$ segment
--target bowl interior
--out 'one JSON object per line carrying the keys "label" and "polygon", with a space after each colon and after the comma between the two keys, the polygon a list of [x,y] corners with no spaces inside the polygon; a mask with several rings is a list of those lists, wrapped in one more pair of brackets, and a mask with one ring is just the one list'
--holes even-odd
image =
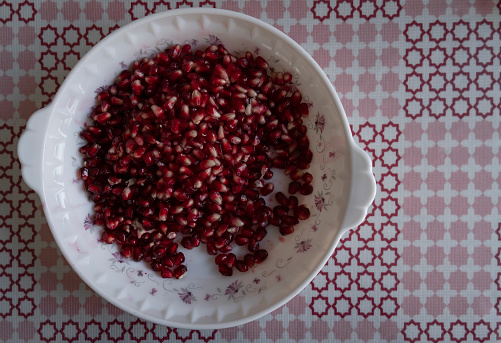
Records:
{"label": "bowl interior", "polygon": [[[350,182],[350,149],[342,112],[333,98],[331,86],[309,56],[287,37],[253,18],[224,11],[204,11],[171,11],[151,16],[130,24],[104,39],[85,56],[65,80],[53,102],[46,140],[43,173],[44,190],[43,199],[46,215],[57,243],[70,264],[88,285],[113,304],[144,319],[170,326],[190,328],[220,328],[245,323],[282,305],[310,282],[331,254],[337,241],[346,206]],[[163,280],[145,264],[122,260],[115,245],[106,245],[99,242],[101,229],[92,225],[90,203],[76,175],[82,161],[77,149],[84,143],[78,136],[95,102],[96,89],[111,84],[122,69],[136,59],[153,55],[175,43],[189,43],[195,49],[202,49],[213,43],[223,43],[231,53],[240,56],[248,50],[264,57],[275,71],[290,71],[293,75],[295,84],[310,105],[310,115],[305,121],[309,129],[310,147],[314,154],[310,172],[314,175],[314,194],[299,199],[311,210],[311,218],[298,224],[293,235],[281,237],[273,227],[268,227],[268,234],[260,246],[269,251],[269,257],[265,262],[247,273],[235,272],[232,277],[221,277],[210,257],[205,252],[204,246],[186,253],[189,272],[183,280]],[[286,190],[288,178],[277,172],[273,180],[276,190]],[[269,203],[276,203],[270,197]]]}

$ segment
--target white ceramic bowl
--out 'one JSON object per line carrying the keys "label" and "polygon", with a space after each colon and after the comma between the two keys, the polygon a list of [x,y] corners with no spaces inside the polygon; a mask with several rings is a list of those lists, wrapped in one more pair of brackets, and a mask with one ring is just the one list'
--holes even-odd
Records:
{"label": "white ceramic bowl", "polygon": [[[149,16],[125,26],[111,34],[90,50],[73,69],[59,89],[51,104],[32,115],[19,141],[18,151],[24,180],[41,198],[45,214],[57,244],[70,265],[89,286],[109,302],[130,313],[146,320],[173,327],[196,329],[223,328],[243,324],[268,313],[284,304],[302,290],[322,268],[332,254],[342,234],[362,222],[375,195],[375,183],[369,158],[353,141],[345,113],[332,85],[317,63],[294,41],[278,30],[252,17],[229,11],[202,8],[174,10]],[[121,260],[116,246],[98,243],[101,229],[93,226],[90,220],[91,205],[76,174],[82,161],[77,148],[84,144],[78,136],[95,100],[96,89],[111,83],[124,66],[141,57],[152,55],[173,43],[189,43],[196,47],[203,48],[219,40],[234,54],[258,50],[274,69],[290,71],[303,95],[312,105],[308,123],[311,146],[314,156],[310,172],[314,175],[314,193],[302,200],[311,209],[311,218],[297,225],[295,234],[283,238],[270,232],[261,245],[270,252],[268,259],[248,273],[235,272],[232,277],[222,277],[203,248],[186,252],[189,273],[181,280],[164,280],[151,271],[147,264]],[[277,176],[276,190],[287,184]]]}

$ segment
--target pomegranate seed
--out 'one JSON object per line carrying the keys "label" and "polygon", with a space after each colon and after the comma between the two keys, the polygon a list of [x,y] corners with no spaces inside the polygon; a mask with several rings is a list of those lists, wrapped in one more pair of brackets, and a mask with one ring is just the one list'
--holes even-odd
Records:
{"label": "pomegranate seed", "polygon": [[228,255],[226,254],[220,254],[216,256],[215,260],[215,264],[219,266],[220,265],[226,264],[226,263],[228,259]]}
{"label": "pomegranate seed", "polygon": [[301,178],[302,178],[304,182],[308,184],[312,182],[313,178],[312,174],[311,174],[307,172],[303,174]]}
{"label": "pomegranate seed", "polygon": [[170,256],[174,256],[172,255],[176,254],[178,248],[178,244],[174,242],[171,242],[166,248],[166,254]]}
{"label": "pomegranate seed", "polygon": [[225,263],[228,267],[233,268],[235,266],[236,260],[236,255],[232,253],[228,253],[230,254],[227,254],[227,258],[225,262]]}
{"label": "pomegranate seed", "polygon": [[213,241],[208,241],[206,245],[207,253],[210,255],[215,255],[217,254],[217,250]]}
{"label": "pomegranate seed", "polygon": [[249,240],[249,238],[245,236],[241,235],[237,235],[235,238],[235,243],[240,246],[242,246],[248,244]]}
{"label": "pomegranate seed", "polygon": [[186,275],[187,271],[187,267],[183,265],[178,265],[180,266],[176,267],[172,273],[172,277],[177,279],[181,279]]}
{"label": "pomegranate seed", "polygon": [[255,60],[255,65],[260,68],[263,69],[267,69],[269,67],[267,62],[260,56],[257,56]]}
{"label": "pomegranate seed", "polygon": [[288,215],[283,218],[283,223],[290,226],[298,224],[299,222],[298,218],[293,216]]}
{"label": "pomegranate seed", "polygon": [[291,171],[290,175],[289,175],[291,179],[295,181],[299,180],[302,176],[304,172],[305,171],[298,169],[294,169],[296,170]]}
{"label": "pomegranate seed", "polygon": [[260,241],[266,236],[267,232],[267,230],[263,228],[258,228],[256,231],[255,239],[258,241]]}
{"label": "pomegranate seed", "polygon": [[229,225],[233,226],[240,227],[244,225],[244,223],[240,218],[236,217],[232,217],[229,221]]}
{"label": "pomegranate seed", "polygon": [[259,242],[258,240],[254,238],[250,238],[248,243],[247,247],[249,251],[254,252],[258,250],[259,248]]}
{"label": "pomegranate seed", "polygon": [[313,188],[311,184],[307,183],[304,183],[299,189],[299,193],[302,195],[309,195],[313,192]]}
{"label": "pomegranate seed", "polygon": [[254,253],[255,261],[258,264],[264,262],[264,260],[266,260],[268,256],[268,252],[265,250],[258,250]]}
{"label": "pomegranate seed", "polygon": [[274,184],[272,183],[267,183],[261,188],[260,193],[262,196],[266,196],[272,193],[274,189]]}
{"label": "pomegranate seed", "polygon": [[279,229],[280,234],[283,236],[289,235],[293,233],[294,231],[294,227],[289,225],[287,227],[287,225],[285,226],[281,226]]}
{"label": "pomegranate seed", "polygon": [[245,272],[248,271],[248,267],[245,261],[241,260],[237,260],[235,264],[236,269],[241,272]]}
{"label": "pomegranate seed", "polygon": [[288,202],[288,200],[284,193],[280,192],[278,192],[275,194],[275,198],[279,204],[283,206],[287,206]]}
{"label": "pomegranate seed", "polygon": [[132,85],[132,89],[134,93],[135,94],[139,96],[141,93],[143,89],[142,85],[140,80],[135,80]]}
{"label": "pomegranate seed", "polygon": [[[160,270],[160,274],[162,278],[171,278],[175,275],[174,274],[170,269],[166,268],[161,268]],[[179,277],[177,278],[181,278],[183,277]]]}
{"label": "pomegranate seed", "polygon": [[124,258],[130,258],[132,255],[132,247],[129,245],[122,245],[121,254]]}
{"label": "pomegranate seed", "polygon": [[219,272],[224,276],[232,276],[233,274],[233,268],[231,268],[225,265],[220,265],[218,268]]}
{"label": "pomegranate seed", "polygon": [[310,211],[306,206],[302,205],[300,205],[294,209],[294,213],[296,217],[300,220],[305,220],[309,218],[310,216]]}
{"label": "pomegranate seed", "polygon": [[244,257],[244,261],[248,268],[253,268],[256,263],[256,258],[251,254],[246,254]]}
{"label": "pomegranate seed", "polygon": [[106,231],[104,231],[101,238],[102,241],[107,244],[111,244],[115,242],[116,240],[116,236],[113,234]]}
{"label": "pomegranate seed", "polygon": [[298,192],[300,187],[301,187],[301,183],[296,181],[292,181],[294,182],[289,183],[288,190],[289,194],[294,194]]}
{"label": "pomegranate seed", "polygon": [[295,196],[290,196],[287,203],[287,206],[289,210],[294,210],[298,205],[298,198]]}
{"label": "pomegranate seed", "polygon": [[179,253],[174,254],[171,258],[175,266],[180,265],[185,262],[185,257],[183,253],[181,252],[177,252]]}

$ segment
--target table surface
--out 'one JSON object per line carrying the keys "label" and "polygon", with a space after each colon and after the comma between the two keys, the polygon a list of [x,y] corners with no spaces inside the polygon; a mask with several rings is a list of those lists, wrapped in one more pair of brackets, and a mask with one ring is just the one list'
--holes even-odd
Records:
{"label": "table surface", "polygon": [[[494,1],[430,0],[363,1],[291,0],[283,1],[249,0],[161,1],[27,1],[1,1],[0,7],[0,342],[147,342],[165,341],[216,342],[442,342],[501,342],[501,268],[500,139],[501,6]],[[42,213],[39,198],[22,181],[16,150],[18,139],[31,113],[48,103],[74,64],[99,40],[113,30],[150,13],[187,6],[219,7],[255,16],[287,33],[311,54],[332,81],[345,108],[357,143],[371,155],[377,184],[377,196],[364,223],[345,235],[332,258],[310,285],[286,305],[254,322],[228,329],[191,331],[164,327],[137,319],[102,300],[78,278],[58,251]]]}

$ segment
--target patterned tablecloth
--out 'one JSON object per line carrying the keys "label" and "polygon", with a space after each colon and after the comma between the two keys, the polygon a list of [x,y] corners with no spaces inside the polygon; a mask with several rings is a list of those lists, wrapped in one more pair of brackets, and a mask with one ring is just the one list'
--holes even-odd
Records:
{"label": "patterned tablecloth", "polygon": [[[0,1],[0,342],[154,342],[158,341],[223,342],[488,342],[501,341],[501,139],[500,134],[501,6],[494,1],[434,0],[361,0],[349,1],[305,0],[106,1]],[[225,8],[255,16],[287,33],[310,53],[331,79],[347,112],[355,139],[371,156],[378,185],[377,197],[364,223],[344,236],[333,257],[309,286],[286,305],[254,322],[230,329],[191,331],[164,327],[137,319],[102,300],[79,279],[59,253],[42,213],[39,198],[22,181],[16,151],[17,141],[31,113],[48,103],[71,68],[97,42],[113,30],[150,13],[189,6]]]}

